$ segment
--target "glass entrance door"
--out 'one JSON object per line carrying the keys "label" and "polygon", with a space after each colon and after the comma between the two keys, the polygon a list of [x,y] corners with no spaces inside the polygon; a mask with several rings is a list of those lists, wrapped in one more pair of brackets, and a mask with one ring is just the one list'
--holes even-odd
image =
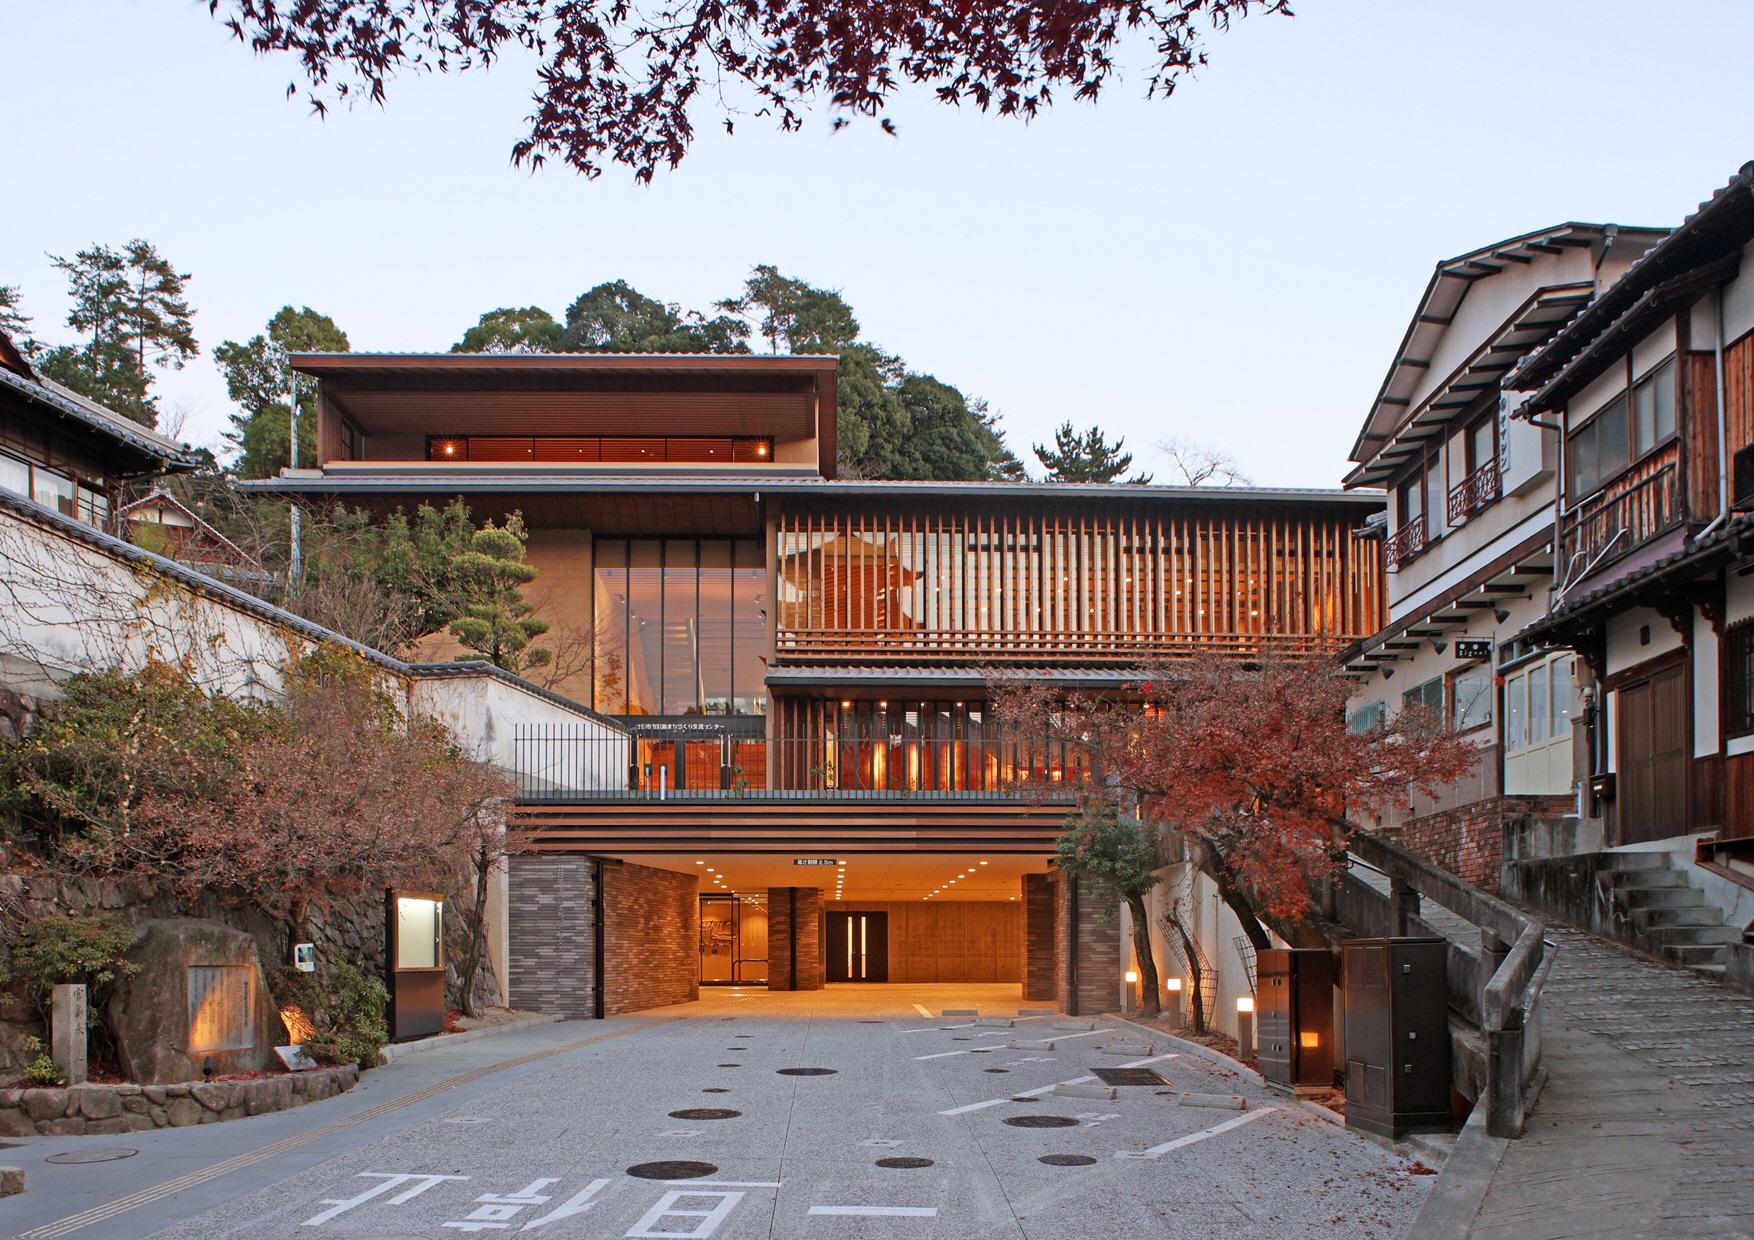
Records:
{"label": "glass entrance door", "polygon": [[714,893],[700,895],[700,979],[702,985],[729,985],[764,984],[767,979],[767,910],[764,896]]}

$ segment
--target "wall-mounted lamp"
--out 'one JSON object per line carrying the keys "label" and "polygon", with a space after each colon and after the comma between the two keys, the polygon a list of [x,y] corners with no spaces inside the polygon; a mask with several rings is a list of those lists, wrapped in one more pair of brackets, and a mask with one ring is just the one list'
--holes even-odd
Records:
{"label": "wall-mounted lamp", "polygon": [[1493,614],[1497,623],[1504,623],[1508,621],[1510,617],[1510,611],[1501,607],[1496,607]]}
{"label": "wall-mounted lamp", "polygon": [[1441,654],[1445,652],[1447,648],[1447,643],[1443,641],[1434,639],[1431,644],[1436,653]]}
{"label": "wall-mounted lamp", "polygon": [[1394,674],[1394,669],[1390,667],[1385,667],[1381,669],[1381,673],[1384,679],[1387,680],[1392,678]]}

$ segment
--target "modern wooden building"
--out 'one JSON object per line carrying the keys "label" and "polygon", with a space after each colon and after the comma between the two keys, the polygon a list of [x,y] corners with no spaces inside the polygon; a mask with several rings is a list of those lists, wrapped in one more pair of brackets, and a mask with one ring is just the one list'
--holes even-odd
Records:
{"label": "modern wooden building", "polygon": [[[1074,973],[1087,1004],[1113,1006],[1122,963],[1113,924],[1071,941],[1070,892],[1050,899],[1048,863],[1066,805],[1026,790],[1074,773],[1038,739],[1002,732],[992,719],[987,686],[998,671],[1121,688],[1142,659],[1215,648],[1243,660],[1271,650],[1336,650],[1383,627],[1381,543],[1362,532],[1383,501],[1363,492],[1101,485],[860,481],[835,477],[837,359],[787,356],[297,355],[296,368],[320,384],[318,466],[249,485],[263,492],[387,511],[462,497],[478,519],[521,512],[539,577],[531,589],[564,669],[554,687],[615,722],[625,737],[608,743],[549,729],[522,729],[522,823],[540,832],[540,853],[518,859],[512,892],[513,994],[567,995],[559,1010],[620,1010],[684,996],[702,980],[807,986],[838,979],[1029,982],[1065,1003]],[[535,914],[607,882],[571,925]],[[619,908],[641,910],[637,936],[602,922]]]}

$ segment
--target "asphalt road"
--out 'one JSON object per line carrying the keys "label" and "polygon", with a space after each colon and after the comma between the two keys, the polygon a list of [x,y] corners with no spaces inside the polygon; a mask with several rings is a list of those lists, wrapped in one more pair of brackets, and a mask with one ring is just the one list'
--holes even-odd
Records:
{"label": "asphalt road", "polygon": [[[1059,1029],[1050,1015],[992,1028],[938,1015],[944,1008],[978,1007],[983,1017],[1017,1017],[1015,986],[838,987],[819,993],[710,990],[701,1003],[608,1021],[554,1025],[422,1054],[370,1073],[350,1097],[274,1116],[123,1138],[40,1141],[0,1153],[31,1171],[32,1192],[0,1204],[6,1234],[30,1237],[392,1237],[524,1232],[557,1237],[826,1237],[1286,1237],[1397,1237],[1404,1233],[1432,1183],[1402,1159],[1249,1084],[1220,1066],[1159,1044],[1144,1053],[1101,1049],[1140,1038],[1134,1031]],[[1158,1072],[1169,1084],[1120,1086],[1117,1099],[1056,1096],[1052,1086],[1128,1064]],[[42,1162],[51,1151],[135,1147],[132,1158],[69,1166]],[[1177,1105],[1185,1092],[1244,1096],[1242,1111]],[[1055,1117],[1054,1126],[1018,1126],[1008,1120]],[[1054,1048],[1010,1045],[1053,1038]]]}

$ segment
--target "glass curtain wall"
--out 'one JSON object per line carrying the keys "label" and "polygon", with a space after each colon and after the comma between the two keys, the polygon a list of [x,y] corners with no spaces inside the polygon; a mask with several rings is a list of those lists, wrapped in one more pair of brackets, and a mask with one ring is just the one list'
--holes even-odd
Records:
{"label": "glass curtain wall", "polygon": [[768,576],[761,544],[753,540],[670,539],[597,539],[592,603],[595,626],[593,708],[611,715],[763,715],[766,711]]}

